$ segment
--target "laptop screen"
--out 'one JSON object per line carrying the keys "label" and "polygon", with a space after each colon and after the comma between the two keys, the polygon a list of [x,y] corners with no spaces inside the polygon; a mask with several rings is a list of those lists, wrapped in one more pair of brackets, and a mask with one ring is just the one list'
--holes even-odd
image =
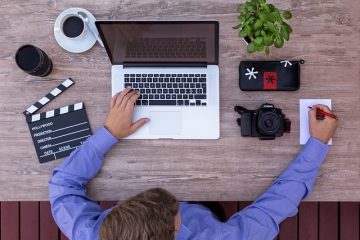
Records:
{"label": "laptop screen", "polygon": [[126,63],[150,63],[154,64],[191,63],[218,64],[218,41],[219,37],[218,22],[214,21],[119,21],[97,21],[96,24],[110,59],[113,65],[118,65]]}

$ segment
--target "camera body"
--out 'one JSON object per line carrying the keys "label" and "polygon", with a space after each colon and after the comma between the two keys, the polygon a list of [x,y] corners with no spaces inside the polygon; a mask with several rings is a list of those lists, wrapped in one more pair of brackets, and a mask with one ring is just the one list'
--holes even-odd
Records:
{"label": "camera body", "polygon": [[248,136],[261,138],[259,139],[264,140],[272,140],[283,135],[284,132],[290,132],[290,120],[286,118],[281,109],[275,107],[273,104],[266,103],[261,105],[259,109],[253,110],[249,110],[240,106],[235,106],[234,110],[242,116],[236,120],[241,129],[241,135],[244,137],[248,137]]}

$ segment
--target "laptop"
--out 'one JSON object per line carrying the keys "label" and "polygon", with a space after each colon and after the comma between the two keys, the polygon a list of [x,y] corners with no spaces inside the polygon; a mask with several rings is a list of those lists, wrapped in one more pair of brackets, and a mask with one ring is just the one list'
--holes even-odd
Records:
{"label": "laptop", "polygon": [[150,122],[146,124],[127,139],[218,139],[220,134],[219,119],[219,69],[218,65],[219,55],[219,23],[215,21],[96,21],[96,25],[112,65],[111,74],[113,95],[129,86],[141,93],[134,109],[133,121],[146,117],[150,118]]}

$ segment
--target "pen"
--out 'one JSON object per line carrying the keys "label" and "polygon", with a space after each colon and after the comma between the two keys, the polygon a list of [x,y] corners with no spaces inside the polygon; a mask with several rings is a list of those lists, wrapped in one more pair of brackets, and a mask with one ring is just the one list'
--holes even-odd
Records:
{"label": "pen", "polygon": [[[316,117],[318,120],[322,120],[324,119],[324,115],[325,115],[331,118],[336,119],[337,119],[337,116],[334,115],[330,113],[324,111],[318,108],[316,108]],[[312,109],[312,107],[308,106],[309,109]]]}

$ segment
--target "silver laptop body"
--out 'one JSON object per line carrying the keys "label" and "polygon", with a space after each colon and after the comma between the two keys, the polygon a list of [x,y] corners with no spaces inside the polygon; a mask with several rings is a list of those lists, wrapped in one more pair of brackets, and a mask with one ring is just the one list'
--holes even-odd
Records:
{"label": "silver laptop body", "polygon": [[219,78],[218,55],[219,23],[214,21],[97,21],[96,24],[110,59],[113,65],[111,73],[112,83],[112,96],[129,86],[139,91],[141,95],[136,104],[133,117],[133,121],[147,116],[151,121],[127,139],[218,139],[220,134],[219,117]]}

